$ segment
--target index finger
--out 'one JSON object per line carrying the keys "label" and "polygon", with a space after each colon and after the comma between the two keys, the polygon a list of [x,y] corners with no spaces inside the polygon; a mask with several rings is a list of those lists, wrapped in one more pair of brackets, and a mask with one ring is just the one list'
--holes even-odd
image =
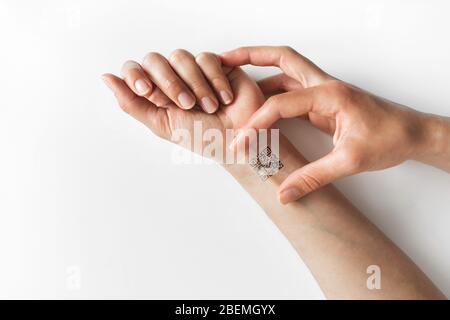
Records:
{"label": "index finger", "polygon": [[304,115],[313,110],[314,105],[315,91],[314,93],[315,88],[311,88],[307,89],[303,89],[298,91],[293,91],[273,96],[266,101],[250,118],[244,127],[255,129],[264,129],[269,128],[277,121],[281,119],[291,118]]}
{"label": "index finger", "polygon": [[300,82],[304,88],[306,88],[321,84],[331,78],[331,77],[308,59],[300,54],[292,48],[285,46],[252,46],[248,47],[241,47],[221,54],[222,61],[225,65],[234,66],[239,66],[247,64],[258,66],[276,66],[282,69],[284,73]]}
{"label": "index finger", "polygon": [[322,86],[318,86],[309,88],[297,90],[273,96],[266,101],[250,118],[246,124],[240,130],[229,146],[230,150],[237,150],[240,146],[245,144],[251,137],[249,133],[255,130],[270,128],[275,122],[281,119],[297,117],[313,112],[332,118],[336,115],[338,108],[332,100],[327,89]]}

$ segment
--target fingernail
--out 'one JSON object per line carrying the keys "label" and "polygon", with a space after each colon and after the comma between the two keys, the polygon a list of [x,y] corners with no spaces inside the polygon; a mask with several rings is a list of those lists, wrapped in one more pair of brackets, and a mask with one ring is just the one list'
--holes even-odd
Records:
{"label": "fingernail", "polygon": [[209,97],[203,97],[201,100],[202,105],[207,113],[213,113],[217,110],[218,106],[218,105],[214,100]]}
{"label": "fingernail", "polygon": [[150,88],[146,81],[142,80],[143,79],[139,79],[135,81],[134,85],[137,92],[141,95],[145,95],[150,89]]}
{"label": "fingernail", "polygon": [[225,104],[228,104],[232,102],[232,97],[230,93],[224,90],[220,91],[220,96],[222,100]]}
{"label": "fingernail", "polygon": [[279,199],[282,204],[286,204],[296,200],[300,198],[301,194],[299,190],[296,188],[289,188],[280,192],[279,197]]}
{"label": "fingernail", "polygon": [[103,81],[108,88],[112,90],[112,89],[111,85],[109,81],[105,75],[101,75],[103,76],[101,77]]}
{"label": "fingernail", "polygon": [[193,107],[195,103],[195,99],[187,93],[185,92],[181,92],[178,96],[178,100],[181,105],[184,109],[189,109]]}

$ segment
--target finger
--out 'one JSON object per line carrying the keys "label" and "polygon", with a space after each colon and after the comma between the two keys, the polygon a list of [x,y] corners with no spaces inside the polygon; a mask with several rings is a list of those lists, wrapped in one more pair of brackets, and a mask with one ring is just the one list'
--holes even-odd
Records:
{"label": "finger", "polygon": [[282,92],[291,91],[303,88],[301,84],[296,80],[290,77],[283,73],[268,77],[258,81],[257,83],[262,92],[266,95],[270,95]]}
{"label": "finger", "polygon": [[[276,75],[265,78],[261,80],[257,83],[263,93],[268,97],[288,91],[292,91],[301,89],[301,84],[297,81],[291,78],[286,75],[281,73],[281,74]],[[315,113],[307,113],[298,117],[305,120],[309,120],[314,126],[325,132],[329,134],[333,134],[335,130],[335,122],[334,120],[320,115]]]}
{"label": "finger", "polygon": [[344,161],[339,152],[332,152],[324,157],[305,166],[291,173],[280,186],[278,195],[280,203],[285,204],[295,201],[308,194],[340,178],[350,174]]}
{"label": "finger", "polygon": [[128,86],[135,94],[140,96],[147,97],[152,93],[152,84],[150,80],[145,72],[142,68],[137,62],[129,60],[124,63],[122,67],[121,74]]}
{"label": "finger", "polygon": [[107,86],[112,90],[120,106],[124,111],[132,116],[141,122],[145,122],[147,115],[148,110],[154,107],[147,99],[137,96],[127,85],[123,80],[112,74],[106,74],[102,76],[102,78]]}
{"label": "finger", "polygon": [[200,68],[197,64],[193,55],[185,50],[179,49],[176,50],[170,55],[169,62],[172,67],[180,77],[189,87],[194,93],[203,109],[208,113],[213,113],[218,109],[219,105],[218,101],[213,91],[204,76]]}
{"label": "finger", "polygon": [[178,106],[183,109],[191,109],[195,104],[196,100],[193,94],[185,84],[177,75],[164,57],[157,53],[150,53],[145,56],[142,66],[148,74],[150,78],[161,90],[167,96]]}
{"label": "finger", "polygon": [[318,86],[305,89],[298,90],[276,95],[271,97],[252,115],[247,123],[240,130],[229,146],[230,150],[236,150],[241,144],[245,144],[247,141],[245,133],[252,130],[270,128],[278,119],[298,117],[308,114],[310,112],[318,113],[324,116],[335,117],[338,106],[334,103],[330,97],[330,92],[327,87]]}
{"label": "finger", "polygon": [[306,88],[323,83],[325,81],[331,77],[309,60],[291,48],[286,46],[256,46],[254,47],[242,47],[222,54],[221,57],[222,61],[225,65],[236,66],[251,64],[257,66],[276,66],[282,69],[284,73],[300,82],[304,88]]}
{"label": "finger", "polygon": [[306,114],[310,112],[314,112],[323,116],[334,117],[338,107],[333,101],[334,97],[330,96],[329,91],[322,87],[320,86],[293,91],[273,96],[266,100],[262,107],[255,112],[250,118],[245,127],[257,129],[269,128],[277,121],[280,119],[298,117]]}
{"label": "finger", "polygon": [[247,123],[241,128],[236,136],[232,141],[229,147],[232,151],[238,150],[241,146],[251,142],[248,133],[256,129],[263,129],[271,127],[275,122],[282,118],[287,118],[299,116],[306,114],[312,110],[313,106],[313,92],[314,88],[309,88],[302,91],[293,91],[286,93],[276,95],[271,97],[252,115]]}
{"label": "finger", "polygon": [[315,127],[327,134],[332,135],[335,133],[336,127],[336,120],[325,116],[322,116],[316,113],[309,113],[306,119],[307,120]]}
{"label": "finger", "polygon": [[221,60],[215,54],[207,52],[203,52],[197,56],[195,60],[210,83],[221,100],[225,105],[230,104],[233,100],[233,95],[231,87],[229,82],[226,76],[221,64]]}
{"label": "finger", "polygon": [[151,102],[157,106],[160,107],[164,106],[171,102],[171,101],[158,87],[154,88],[152,83],[147,74],[141,66],[141,65],[134,61],[128,60],[130,61],[125,62],[122,68],[121,72],[124,79],[127,84],[133,91],[137,95],[145,97]]}
{"label": "finger", "polygon": [[150,96],[148,97],[149,101],[150,101],[158,107],[167,107],[168,104],[173,103],[172,100],[163,93],[160,88],[156,87],[155,87],[152,92]]}
{"label": "finger", "polygon": [[166,139],[170,137],[170,133],[166,130],[162,130],[169,128],[167,114],[164,110],[157,107],[145,98],[137,95],[133,92],[123,80],[112,74],[105,74],[101,77],[105,83],[113,92],[122,110],[147,126],[156,134]]}

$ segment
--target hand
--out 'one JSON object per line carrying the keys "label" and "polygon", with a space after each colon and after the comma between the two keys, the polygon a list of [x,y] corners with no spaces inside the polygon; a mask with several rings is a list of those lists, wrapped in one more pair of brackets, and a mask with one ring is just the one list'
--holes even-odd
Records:
{"label": "hand", "polygon": [[422,145],[428,142],[423,127],[424,117],[421,113],[375,96],[360,89],[333,78],[291,48],[285,47],[244,47],[222,54],[221,58],[225,65],[234,66],[249,64],[260,66],[279,66],[284,73],[262,80],[259,84],[264,93],[268,94],[282,92],[269,98],[264,104],[250,119],[232,144],[235,148],[240,144],[245,143],[245,130],[268,128],[281,118],[304,116],[316,127],[333,136],[334,148],[329,154],[293,172],[282,184],[279,189],[279,198],[282,203],[291,202],[339,178],[364,171],[384,169],[399,164],[408,159],[417,157]]}
{"label": "hand", "polygon": [[[133,62],[126,62],[123,68],[125,81],[115,75],[109,74],[103,75],[104,81],[114,93],[122,109],[151,129],[157,135],[168,140],[173,139],[173,132],[178,129],[187,129],[193,138],[194,122],[199,120],[202,124],[202,129],[217,129],[221,130],[241,128],[264,101],[263,95],[254,81],[250,79],[248,75],[239,68],[221,68],[220,72],[234,93],[234,98],[230,104],[220,107],[215,113],[209,114],[196,108],[189,110],[180,109],[172,100],[165,96],[160,88],[149,81],[148,85],[152,87],[152,94],[143,96],[138,95],[131,89],[136,79],[140,79],[146,74]],[[182,70],[177,71],[181,73],[197,68],[197,62],[190,59],[185,62]],[[211,68],[218,66],[212,57],[205,59],[204,68]],[[167,83],[167,77],[174,77],[170,72],[159,78],[160,83]],[[193,146],[177,142],[183,146],[193,151]],[[147,68],[147,72],[153,74],[154,70]],[[182,81],[179,86],[187,86]],[[187,74],[186,78],[193,79]],[[131,68],[129,63],[133,64]]]}
{"label": "hand", "polygon": [[172,53],[168,59],[156,52],[150,52],[145,56],[141,65],[134,61],[130,60],[124,63],[122,67],[122,74],[127,85],[133,90],[136,95],[145,97],[159,107],[167,104],[171,101],[176,105],[183,109],[187,110],[193,108],[196,102],[208,113],[213,113],[218,109],[220,100],[223,104],[230,104],[233,99],[233,94],[229,82],[224,73],[221,65],[221,61],[215,54],[204,52],[195,57],[188,51],[181,49],[177,49]]}

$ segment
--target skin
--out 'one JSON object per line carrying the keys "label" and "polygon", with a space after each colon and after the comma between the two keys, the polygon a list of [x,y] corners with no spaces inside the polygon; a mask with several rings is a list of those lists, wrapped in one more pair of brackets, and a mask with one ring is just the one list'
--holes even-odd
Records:
{"label": "skin", "polygon": [[[178,129],[187,130],[192,137],[194,134],[194,122],[201,122],[203,130],[212,129],[220,130],[225,135],[225,129],[236,129],[241,128],[250,117],[264,101],[263,95],[254,82],[239,68],[227,68],[223,70],[236,97],[228,106],[221,108],[214,113],[210,114],[205,112],[199,108],[195,108],[187,111],[181,108],[169,99],[163,104],[159,106],[153,103],[147,98],[136,95],[131,88],[127,85],[127,81],[111,74],[107,74],[103,75],[103,79],[107,85],[114,93],[123,111],[129,114],[152,130],[157,136],[174,142],[192,151],[196,151],[193,145],[177,139],[174,134]],[[126,74],[125,79],[130,76]]]}
{"label": "skin", "polygon": [[391,167],[410,159],[421,161],[450,172],[450,118],[436,116],[422,113],[379,97],[332,77],[290,47],[244,47],[222,54],[222,60],[226,65],[233,66],[248,64],[259,66],[278,66],[283,72],[260,82],[263,91],[273,94],[249,120],[233,142],[231,147],[236,148],[248,141],[248,133],[256,129],[269,128],[280,118],[305,117],[316,127],[333,136],[334,149],[324,157],[296,170],[281,184],[278,195],[282,203],[289,203],[340,178],[365,171],[379,170]]}
{"label": "skin", "polygon": [[220,103],[229,104],[233,101],[233,92],[229,82],[221,66],[221,60],[214,54],[205,51],[195,57],[188,51],[181,49],[177,49],[167,58],[156,52],[151,52],[145,55],[141,65],[134,61],[130,60],[124,63],[122,67],[122,74],[126,83],[136,95],[144,97],[157,106],[164,106],[171,102],[181,108],[187,110],[193,108],[197,102],[206,113],[214,113],[218,108]]}
{"label": "skin", "polygon": [[[331,299],[444,299],[445,297],[413,262],[372,224],[346,199],[331,184],[317,191],[287,205],[282,205],[277,199],[277,190],[283,181],[297,169],[309,165],[304,158],[282,134],[280,140],[280,159],[284,165],[283,169],[263,183],[248,164],[231,164],[223,166],[247,191],[264,210],[289,241],[308,266],[327,297]],[[122,109],[147,126],[160,137],[169,139],[176,128],[192,130],[193,120],[202,120],[204,129],[215,128],[222,131],[227,128],[242,128],[265,100],[262,91],[240,68],[230,69],[223,68],[223,72],[227,77],[234,93],[233,103],[222,107],[215,114],[208,114],[200,110],[184,110],[172,102],[160,107],[151,102],[145,97],[136,95],[123,79],[110,74],[103,75],[104,81],[114,93]],[[367,287],[367,268],[372,265],[380,266],[382,277],[381,288],[372,290]],[[152,82],[153,89],[157,86]]]}

